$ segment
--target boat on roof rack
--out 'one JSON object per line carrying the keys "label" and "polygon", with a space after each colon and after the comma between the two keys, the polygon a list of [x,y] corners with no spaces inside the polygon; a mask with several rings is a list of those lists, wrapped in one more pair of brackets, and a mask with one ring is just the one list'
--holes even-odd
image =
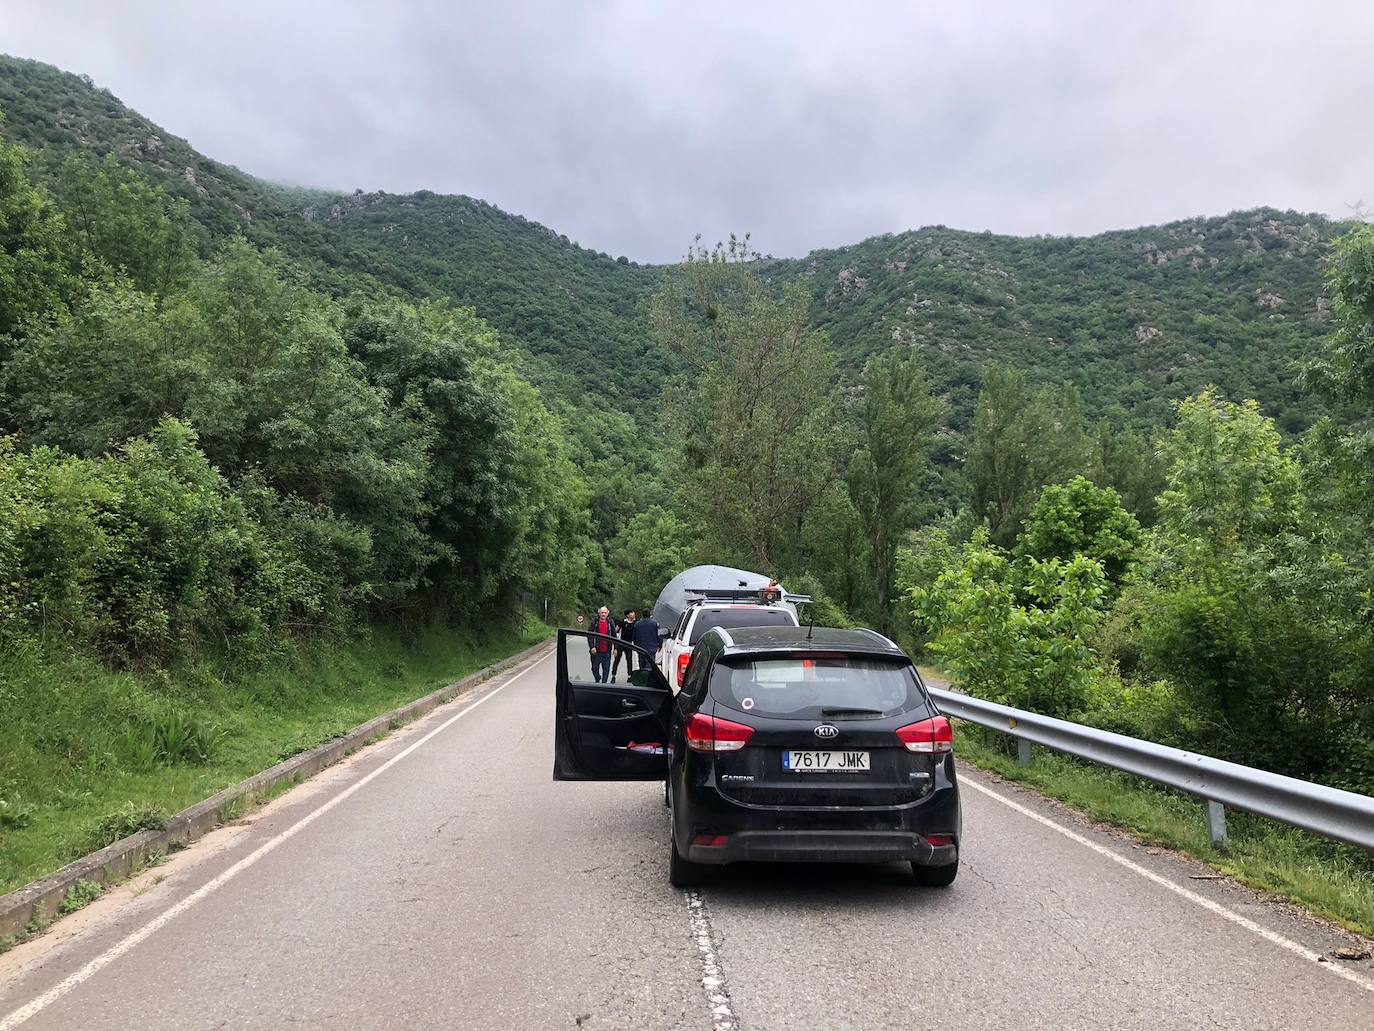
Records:
{"label": "boat on roof rack", "polygon": [[693,605],[716,603],[729,604],[759,604],[778,605],[791,609],[795,616],[797,604],[810,603],[810,596],[789,593],[774,578],[751,571],[718,565],[700,565],[682,571],[665,586],[653,608],[653,616],[660,626],[670,628],[676,625],[685,611]]}

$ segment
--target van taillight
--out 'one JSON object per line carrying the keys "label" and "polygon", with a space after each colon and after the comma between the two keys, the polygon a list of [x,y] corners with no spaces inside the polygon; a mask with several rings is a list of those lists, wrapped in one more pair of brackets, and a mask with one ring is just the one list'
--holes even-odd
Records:
{"label": "van taillight", "polygon": [[686,723],[684,729],[688,747],[699,752],[737,751],[745,747],[754,732],[753,727],[696,712]]}
{"label": "van taillight", "polygon": [[691,656],[691,652],[682,652],[677,657],[677,669],[676,674],[677,682],[677,686],[681,687],[683,683],[686,670],[689,664]]}
{"label": "van taillight", "polygon": [[937,716],[899,728],[894,732],[907,750],[914,753],[935,754],[945,754],[952,751],[952,726],[944,716]]}

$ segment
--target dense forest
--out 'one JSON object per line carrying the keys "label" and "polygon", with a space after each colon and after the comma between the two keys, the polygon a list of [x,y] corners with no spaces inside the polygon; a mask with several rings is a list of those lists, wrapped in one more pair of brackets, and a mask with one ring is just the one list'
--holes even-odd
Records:
{"label": "dense forest", "polygon": [[[940,659],[966,687],[991,697],[1363,790],[1374,788],[1374,719],[1369,436],[1374,233],[1314,216],[1265,209],[1082,238],[1023,239],[931,227],[785,261],[758,254],[748,237],[686,250],[682,263],[654,268],[585,248],[547,228],[466,197],[328,192],[269,184],[202,156],[85,79],[33,62],[0,57],[0,644],[80,650],[114,669],[174,670],[190,656],[212,654],[228,668],[268,661],[275,642],[364,626],[491,622],[538,598],[564,614],[596,601],[643,605],[676,570],[695,560],[736,562],[777,573],[813,595],[822,621],[873,625]],[[13,748],[64,755],[70,741],[34,733]]]}

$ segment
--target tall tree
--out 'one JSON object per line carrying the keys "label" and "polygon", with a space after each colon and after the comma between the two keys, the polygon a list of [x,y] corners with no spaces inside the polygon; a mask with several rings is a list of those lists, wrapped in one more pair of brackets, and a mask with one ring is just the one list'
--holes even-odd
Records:
{"label": "tall tree", "polygon": [[35,316],[45,316],[62,305],[68,297],[72,283],[64,268],[65,256],[62,246],[63,222],[60,214],[44,191],[30,181],[26,170],[27,152],[0,139],[0,362],[8,355],[6,336],[20,330],[28,319]]}
{"label": "tall tree", "polygon": [[846,444],[838,416],[834,360],[825,336],[809,326],[809,295],[795,283],[778,295],[766,287],[748,241],[732,240],[709,251],[693,248],[652,302],[652,318],[660,341],[683,359],[690,377],[667,408],[670,434],[678,446],[677,483],[689,519],[695,523],[704,546],[723,559],[750,560],[765,570],[789,567],[800,555],[798,528],[837,472]]}
{"label": "tall tree", "polygon": [[995,364],[988,366],[975,410],[973,434],[965,467],[974,513],[987,521],[993,543],[1010,548],[1043,485],[1065,480],[1091,469],[1091,443],[1085,430],[1078,393],[1068,385],[1056,393],[1049,390],[1031,391],[1023,371],[1005,369]]}
{"label": "tall tree", "polygon": [[893,630],[892,595],[896,571],[897,548],[907,531],[913,527],[922,507],[920,488],[931,470],[926,448],[943,412],[943,404],[932,395],[923,364],[915,353],[893,350],[870,359],[860,380],[861,397],[858,406],[859,447],[849,464],[848,483],[850,496],[870,546],[871,571],[879,619],[885,634]]}
{"label": "tall tree", "polygon": [[194,239],[199,226],[192,219],[186,201],[173,198],[110,155],[100,162],[82,154],[72,154],[63,164],[57,185],[58,200],[64,214],[71,252],[87,260],[94,257],[131,280],[140,290],[162,294],[186,277],[195,261]]}

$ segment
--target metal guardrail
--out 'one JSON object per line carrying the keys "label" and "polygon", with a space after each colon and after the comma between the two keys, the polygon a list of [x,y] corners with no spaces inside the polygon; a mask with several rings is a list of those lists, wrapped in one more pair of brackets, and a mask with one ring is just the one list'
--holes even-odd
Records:
{"label": "metal guardrail", "polygon": [[1025,711],[945,690],[929,690],[944,713],[1018,738],[1023,765],[1029,761],[1031,743],[1095,762],[1207,799],[1208,828],[1215,843],[1225,845],[1224,805],[1279,821],[1311,832],[1374,851],[1374,797],[1333,788],[1240,765],[1212,757]]}

